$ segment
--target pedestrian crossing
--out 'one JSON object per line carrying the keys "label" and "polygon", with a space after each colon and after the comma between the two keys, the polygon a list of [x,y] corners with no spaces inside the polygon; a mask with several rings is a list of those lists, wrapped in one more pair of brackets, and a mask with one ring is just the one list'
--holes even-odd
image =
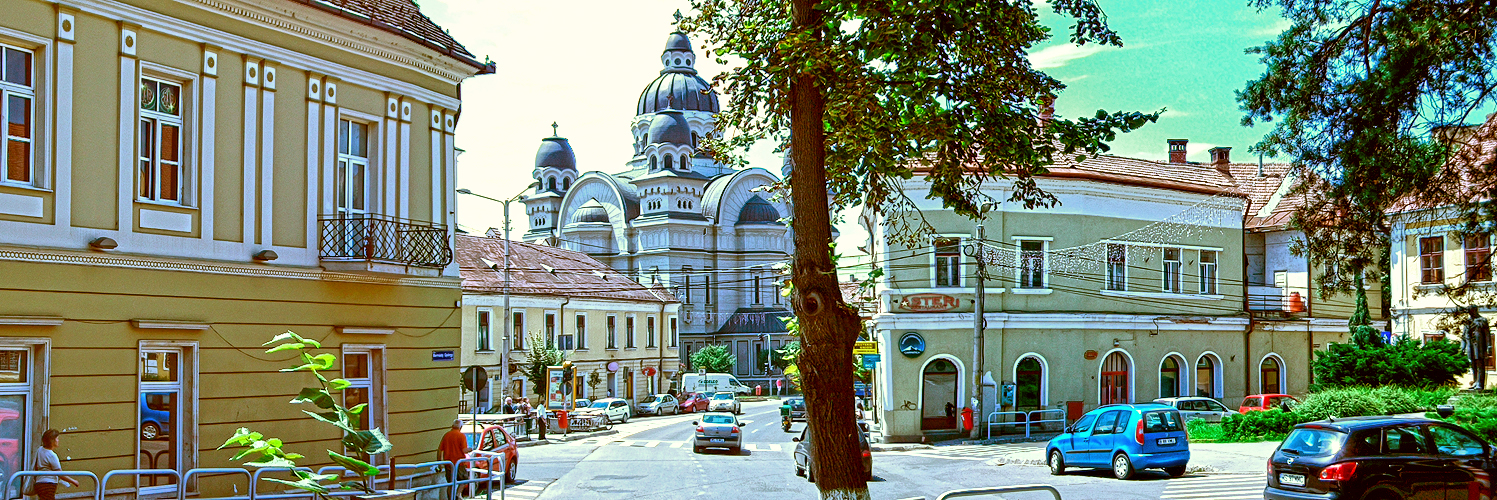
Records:
{"label": "pedestrian crossing", "polygon": [[1186,477],[1170,480],[1160,497],[1163,500],[1238,500],[1261,499],[1266,485],[1266,477],[1262,475],[1209,475],[1196,477]]}
{"label": "pedestrian crossing", "polygon": [[[564,443],[568,446],[612,446],[646,448],[691,448],[691,441],[634,440],[626,439],[592,438]],[[774,443],[747,443],[743,445],[743,449],[752,452],[784,452],[789,451],[790,446]]]}
{"label": "pedestrian crossing", "polygon": [[[503,496],[504,500],[533,500],[539,498],[543,492],[554,480],[546,480],[524,479],[522,478],[518,484],[507,485],[504,489]],[[485,494],[478,494],[468,500],[485,500],[490,497]],[[492,500],[498,500],[502,497],[500,493],[497,489],[492,492]]]}
{"label": "pedestrian crossing", "polygon": [[902,453],[906,455],[963,460],[990,460],[996,458],[1016,455],[1021,453],[1042,454],[1043,448],[1035,446],[1009,445],[951,445]]}

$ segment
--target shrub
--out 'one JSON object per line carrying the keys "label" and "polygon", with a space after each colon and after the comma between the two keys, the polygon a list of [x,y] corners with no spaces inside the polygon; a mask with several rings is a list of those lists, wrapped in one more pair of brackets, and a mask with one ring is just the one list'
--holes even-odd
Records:
{"label": "shrub", "polygon": [[1456,377],[1469,369],[1469,362],[1461,352],[1460,346],[1455,342],[1440,340],[1423,342],[1405,337],[1383,346],[1380,341],[1333,344],[1325,351],[1317,352],[1312,365],[1317,383],[1315,389],[1360,386],[1440,387],[1453,384]]}
{"label": "shrub", "polygon": [[1297,424],[1308,421],[1303,414],[1286,412],[1276,409],[1251,412],[1245,414],[1227,417],[1222,420],[1221,425],[1225,438],[1231,441],[1256,441],[1266,439],[1281,439]]}
{"label": "shrub", "polygon": [[1458,408],[1465,408],[1486,409],[1497,408],[1497,397],[1490,393],[1480,393],[1478,394],[1465,394],[1460,396],[1454,405]]}
{"label": "shrub", "polygon": [[1386,406],[1378,397],[1373,395],[1373,390],[1364,388],[1352,388],[1348,389],[1328,390],[1312,394],[1300,405],[1296,407],[1294,413],[1303,416],[1306,422],[1334,417],[1346,417],[1376,415],[1387,415]]}
{"label": "shrub", "polygon": [[[1452,416],[1446,420],[1456,424],[1476,434],[1489,442],[1497,441],[1497,407],[1485,407],[1483,408],[1457,408]],[[1440,418],[1436,413],[1430,412],[1426,416],[1430,418]]]}
{"label": "shrub", "polygon": [[1218,442],[1225,440],[1225,434],[1223,425],[1209,422],[1203,419],[1195,419],[1186,422],[1186,430],[1189,441],[1194,442]]}

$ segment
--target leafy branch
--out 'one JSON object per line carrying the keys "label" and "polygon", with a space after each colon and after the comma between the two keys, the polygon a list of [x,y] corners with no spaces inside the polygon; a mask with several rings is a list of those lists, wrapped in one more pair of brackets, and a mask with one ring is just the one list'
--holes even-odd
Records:
{"label": "leafy branch", "polygon": [[[317,386],[303,388],[290,404],[313,404],[319,411],[301,410],[314,419],[333,426],[342,431],[341,445],[355,457],[329,450],[325,452],[334,463],[364,478],[371,478],[379,474],[379,469],[368,462],[371,456],[390,451],[394,447],[380,429],[360,429],[360,417],[368,408],[365,402],[350,408],[345,407],[332,394],[342,392],[352,385],[348,380],[341,378],[328,379],[322,372],[336,369],[337,357],[328,353],[314,354],[308,351],[322,348],[321,342],[286,331],[262,345],[278,344],[266,350],[266,354],[287,351],[298,351],[301,365],[281,369],[280,372],[310,371],[318,382]],[[296,461],[305,457],[301,454],[284,451],[282,440],[241,427],[217,449],[238,449],[231,461],[248,460],[244,466],[259,468],[288,468],[298,479],[294,481],[271,478],[264,479],[316,494],[318,498],[326,499],[333,490],[357,490],[373,492],[366,481],[335,482],[340,474],[316,474],[298,467]]]}

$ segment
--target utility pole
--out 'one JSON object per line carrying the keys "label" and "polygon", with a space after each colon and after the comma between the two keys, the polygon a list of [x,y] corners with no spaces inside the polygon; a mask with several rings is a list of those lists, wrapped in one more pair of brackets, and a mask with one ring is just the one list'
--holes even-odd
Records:
{"label": "utility pole", "polygon": [[502,393],[506,398],[510,396],[509,374],[511,345],[513,341],[512,336],[513,314],[511,310],[511,291],[510,287],[511,251],[510,232],[511,228],[510,213],[510,202],[503,203],[505,252],[503,277],[504,285],[503,303],[504,317],[504,334],[501,343],[501,380],[504,381]]}
{"label": "utility pole", "polygon": [[983,423],[983,385],[984,361],[985,293],[984,283],[985,271],[985,262],[983,251],[985,236],[984,222],[985,210],[980,210],[975,230],[975,240],[971,247],[976,260],[974,295],[974,369],[972,374],[975,388],[975,397],[973,403],[973,426],[970,437],[975,438],[979,437]]}

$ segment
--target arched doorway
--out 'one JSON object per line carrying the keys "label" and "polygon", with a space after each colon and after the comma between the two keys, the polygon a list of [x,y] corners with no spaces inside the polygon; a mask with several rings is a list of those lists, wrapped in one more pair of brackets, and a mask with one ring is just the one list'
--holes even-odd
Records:
{"label": "arched doorway", "polygon": [[1161,364],[1159,378],[1159,392],[1161,398],[1177,397],[1181,396],[1180,391],[1181,364],[1179,360],[1176,356],[1171,355],[1166,357]]}
{"label": "arched doorway", "polygon": [[1125,404],[1129,402],[1130,396],[1129,376],[1131,368],[1128,358],[1121,352],[1116,351],[1109,354],[1104,360],[1099,380],[1101,387],[1100,404]]}
{"label": "arched doorway", "polygon": [[1217,389],[1216,382],[1217,364],[1212,355],[1202,355],[1198,360],[1196,367],[1196,396],[1200,397],[1215,398]]}
{"label": "arched doorway", "polygon": [[1284,389],[1282,382],[1282,366],[1276,356],[1270,355],[1264,358],[1260,364],[1260,391],[1264,394],[1278,394],[1283,393]]}
{"label": "arched doorway", "polygon": [[1039,359],[1033,356],[1027,356],[1016,365],[1016,382],[1015,409],[1019,411],[1030,411],[1040,409],[1043,403],[1042,394],[1045,374],[1043,366]]}
{"label": "arched doorway", "polygon": [[957,428],[957,395],[958,369],[951,361],[944,359],[935,359],[925,367],[922,375],[921,430],[941,430]]}

